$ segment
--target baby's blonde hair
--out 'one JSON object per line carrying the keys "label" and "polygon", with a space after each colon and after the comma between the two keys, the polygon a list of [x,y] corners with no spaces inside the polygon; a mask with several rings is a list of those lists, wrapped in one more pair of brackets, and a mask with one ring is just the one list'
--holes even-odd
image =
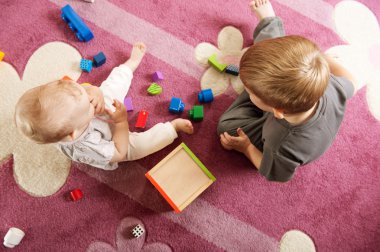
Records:
{"label": "baby's blonde hair", "polygon": [[73,132],[74,129],[71,125],[70,121],[74,119],[70,115],[75,107],[74,104],[78,101],[81,91],[75,82],[67,80],[58,80],[31,89],[23,94],[16,105],[14,118],[17,127],[21,133],[36,142],[41,143],[54,143],[59,141]]}
{"label": "baby's blonde hair", "polygon": [[240,63],[240,76],[242,81],[246,87],[266,104],[277,109],[282,109],[287,113],[293,114],[306,111],[312,108],[324,93],[329,81],[330,76],[330,72],[328,64],[317,46],[309,40],[300,36],[287,36],[278,38],[262,41],[250,47],[243,56]]}

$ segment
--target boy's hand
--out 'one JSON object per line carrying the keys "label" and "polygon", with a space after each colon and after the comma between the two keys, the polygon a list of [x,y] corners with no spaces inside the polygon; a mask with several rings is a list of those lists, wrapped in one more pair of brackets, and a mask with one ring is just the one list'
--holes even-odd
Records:
{"label": "boy's hand", "polygon": [[115,123],[127,122],[128,117],[127,116],[127,112],[125,106],[119,101],[115,99],[112,105],[116,108],[115,112],[109,111],[111,110],[106,109],[107,114],[109,115],[111,120]]}
{"label": "boy's hand", "polygon": [[89,86],[85,88],[85,89],[89,97],[90,103],[94,106],[95,110],[95,114],[103,114],[105,110],[105,104],[103,94],[99,87],[93,86]]}
{"label": "boy's hand", "polygon": [[237,129],[238,136],[236,137],[230,135],[226,132],[220,135],[220,140],[221,144],[225,149],[230,150],[235,150],[244,153],[248,150],[248,148],[251,144],[250,140],[246,134],[245,134],[241,128]]}

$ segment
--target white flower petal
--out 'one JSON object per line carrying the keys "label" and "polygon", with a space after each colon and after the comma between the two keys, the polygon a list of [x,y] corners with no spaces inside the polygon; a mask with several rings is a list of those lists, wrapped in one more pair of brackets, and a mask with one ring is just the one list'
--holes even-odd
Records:
{"label": "white flower petal", "polygon": [[231,76],[230,79],[233,89],[239,94],[241,94],[244,90],[244,86],[239,76]]}
{"label": "white flower petal", "polygon": [[220,73],[216,70],[212,68],[208,68],[204,74],[201,79],[201,90],[211,88],[214,96],[217,96],[223,93],[227,89],[229,85],[229,81],[227,76],[223,73]]}
{"label": "white flower petal", "polygon": [[334,14],[334,18],[337,32],[344,40],[352,44],[365,46],[366,45],[370,45],[375,42],[380,40],[380,36],[379,27],[377,20],[374,14],[364,5],[356,1],[342,1],[337,4],[335,8]]}
{"label": "white flower petal", "polygon": [[198,44],[195,49],[195,57],[198,63],[202,64],[200,65],[208,66],[208,58],[214,54],[220,55],[220,50],[213,45],[209,43],[205,42],[201,42],[203,43]]}
{"label": "white flower petal", "polygon": [[[0,73],[1,78],[0,80],[1,120],[1,129],[0,140],[2,144],[0,150],[1,159],[13,153],[14,163],[14,175],[17,183],[22,189],[33,196],[47,196],[52,194],[59,190],[65,182],[70,170],[71,162],[52,145],[40,145],[33,143],[19,134],[13,122],[13,116],[15,104],[21,95],[27,90],[35,86],[54,80],[61,78],[66,74],[75,79],[80,76],[81,72],[78,66],[81,57],[76,49],[62,42],[53,42],[45,45],[38,49],[31,57],[28,62],[24,72],[24,76],[25,80],[21,80],[15,70],[4,62],[1,62]],[[9,147],[2,147],[6,144]]]}
{"label": "white flower petal", "polygon": [[379,121],[380,121],[380,72],[377,72],[377,74],[376,78],[369,80],[367,85],[366,96],[369,109],[369,110],[374,117]]}
{"label": "white flower petal", "polygon": [[236,54],[236,53],[241,51],[243,47],[243,37],[241,32],[237,29],[236,28],[231,26],[227,26],[222,29],[218,35],[218,47],[222,52],[224,54]]}
{"label": "white flower petal", "polygon": [[281,239],[280,244],[280,252],[314,252],[316,251],[315,246],[312,240],[308,235],[301,231],[297,230],[290,230],[285,233]]}
{"label": "white flower petal", "polygon": [[333,57],[338,62],[348,70],[352,73],[357,80],[359,85],[358,89],[362,88],[366,83],[367,77],[371,75],[372,66],[368,59],[366,52],[360,47],[349,45],[345,45],[343,46],[339,46],[333,47],[327,50],[326,53]]}
{"label": "white flower petal", "polygon": [[22,78],[24,82],[26,81],[30,85],[35,86],[50,82],[61,78],[66,75],[71,77],[72,79],[77,80],[81,73],[79,66],[81,56],[77,50],[71,46],[65,43],[61,42],[52,42],[44,45],[34,52],[27,64]]}

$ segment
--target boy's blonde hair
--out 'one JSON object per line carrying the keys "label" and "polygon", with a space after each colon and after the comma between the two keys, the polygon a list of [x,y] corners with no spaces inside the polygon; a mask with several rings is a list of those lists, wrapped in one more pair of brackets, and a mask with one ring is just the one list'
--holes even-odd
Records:
{"label": "boy's blonde hair", "polygon": [[70,122],[75,119],[70,116],[71,113],[75,108],[74,104],[78,101],[81,91],[77,86],[75,82],[67,80],[59,80],[33,88],[23,94],[16,105],[15,112],[15,123],[20,132],[29,138],[39,143],[54,143],[59,141],[73,132],[73,128]]}
{"label": "boy's blonde hair", "polygon": [[266,104],[277,109],[283,109],[285,113],[293,114],[306,111],[312,108],[324,93],[329,81],[330,73],[328,64],[319,49],[314,43],[307,39],[299,36],[287,36],[278,38],[262,41],[250,47],[243,56],[240,63],[240,77],[246,88],[262,100]]}

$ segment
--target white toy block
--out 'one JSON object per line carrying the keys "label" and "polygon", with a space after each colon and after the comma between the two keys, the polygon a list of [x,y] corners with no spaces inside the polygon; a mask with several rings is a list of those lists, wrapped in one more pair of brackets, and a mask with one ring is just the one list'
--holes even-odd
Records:
{"label": "white toy block", "polygon": [[17,228],[13,227],[11,228],[10,228],[4,238],[4,242],[3,245],[8,248],[13,248],[19,244],[25,235],[25,233],[21,230]]}
{"label": "white toy block", "polygon": [[142,226],[138,224],[138,225],[134,227],[132,231],[132,235],[136,238],[140,237],[144,232],[144,230]]}

